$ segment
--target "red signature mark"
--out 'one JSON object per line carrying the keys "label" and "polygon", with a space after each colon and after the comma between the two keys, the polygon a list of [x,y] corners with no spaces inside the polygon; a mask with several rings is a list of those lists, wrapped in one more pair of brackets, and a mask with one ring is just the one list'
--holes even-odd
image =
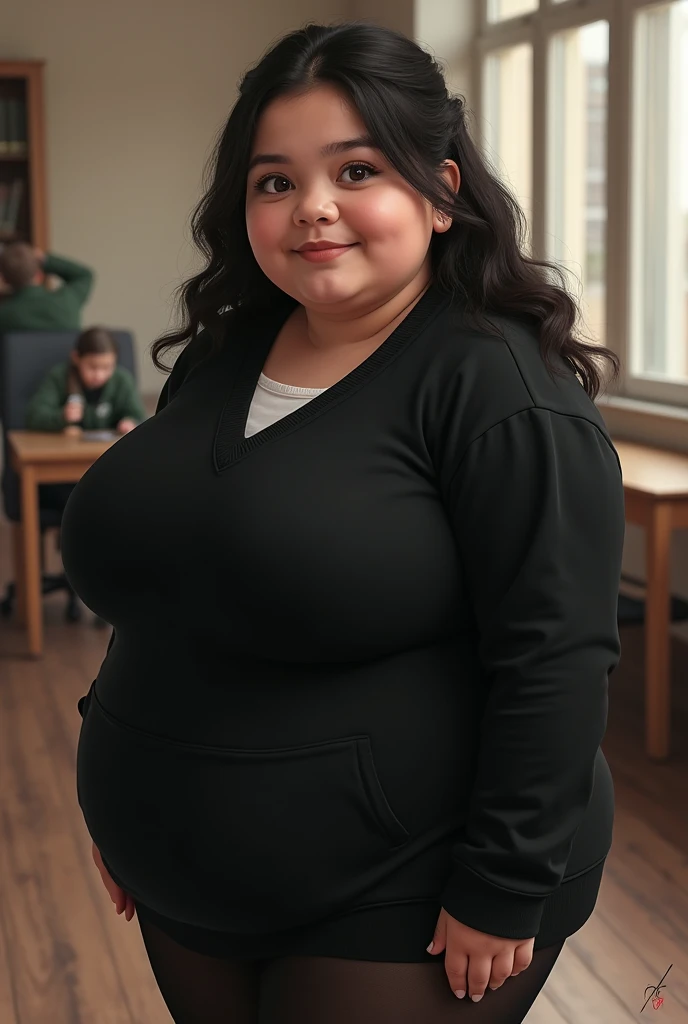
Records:
{"label": "red signature mark", "polygon": [[654,1009],[658,1009],[663,1005],[664,998],[660,996],[653,998],[652,1003]]}

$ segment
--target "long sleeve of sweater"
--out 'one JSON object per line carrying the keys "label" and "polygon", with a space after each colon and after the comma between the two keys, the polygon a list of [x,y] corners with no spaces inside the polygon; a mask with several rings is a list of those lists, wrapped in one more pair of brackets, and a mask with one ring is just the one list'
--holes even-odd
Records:
{"label": "long sleeve of sweater", "polygon": [[471,443],[456,469],[449,490],[449,511],[479,633],[479,653],[489,695],[480,727],[479,761],[468,820],[454,849],[454,868],[442,897],[448,913],[472,928],[512,938],[529,938],[537,934],[545,898],[560,884],[571,847],[592,791],[595,757],[606,727],[608,674],[618,662],[617,600],[624,527],[623,489],[617,454],[598,428],[586,418],[531,407],[499,421]]}
{"label": "long sleeve of sweater", "polygon": [[47,255],[44,261],[43,269],[46,274],[54,274],[63,279],[64,285],[73,296],[80,306],[85,304],[92,290],[95,278],[95,273],[91,268],[79,263],[51,253]]}

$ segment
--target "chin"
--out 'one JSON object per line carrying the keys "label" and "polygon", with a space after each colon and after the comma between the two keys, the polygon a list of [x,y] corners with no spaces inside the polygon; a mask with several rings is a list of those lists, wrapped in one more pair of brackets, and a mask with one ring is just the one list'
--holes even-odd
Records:
{"label": "chin", "polygon": [[363,288],[362,284],[334,280],[328,281],[323,280],[319,282],[310,284],[305,287],[296,287],[292,293],[296,295],[299,302],[304,306],[321,307],[325,306],[330,307],[352,302],[359,297]]}

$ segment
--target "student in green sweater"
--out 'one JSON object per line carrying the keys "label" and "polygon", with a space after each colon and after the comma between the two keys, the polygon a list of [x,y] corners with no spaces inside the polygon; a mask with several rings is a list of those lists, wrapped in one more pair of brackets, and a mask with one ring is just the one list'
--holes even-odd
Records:
{"label": "student in green sweater", "polygon": [[[82,310],[90,295],[95,277],[93,270],[78,263],[51,254],[47,255],[25,242],[13,242],[4,246],[0,252],[0,280],[11,293],[0,302],[0,334],[11,331],[80,330]],[[65,283],[56,290],[49,290],[44,283],[47,275],[57,275]]]}
{"label": "student in green sweater", "polygon": [[69,361],[54,366],[45,377],[31,400],[27,409],[25,424],[27,429],[38,431],[56,431],[77,435],[83,430],[115,430],[122,434],[127,433],[144,419],[146,415],[133,378],[129,371],[117,365],[118,353],[117,342],[110,332],[102,328],[95,327],[80,333]]}

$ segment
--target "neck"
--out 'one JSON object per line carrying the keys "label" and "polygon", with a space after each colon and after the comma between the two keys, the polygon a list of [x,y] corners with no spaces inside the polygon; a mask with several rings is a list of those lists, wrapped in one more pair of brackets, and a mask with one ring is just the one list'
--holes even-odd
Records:
{"label": "neck", "polygon": [[390,334],[420,299],[431,283],[429,266],[425,267],[404,287],[393,295],[376,303],[363,301],[356,307],[347,306],[346,310],[323,310],[311,307],[302,307],[300,312],[305,321],[309,341],[313,348],[324,352],[350,345],[366,344]]}

